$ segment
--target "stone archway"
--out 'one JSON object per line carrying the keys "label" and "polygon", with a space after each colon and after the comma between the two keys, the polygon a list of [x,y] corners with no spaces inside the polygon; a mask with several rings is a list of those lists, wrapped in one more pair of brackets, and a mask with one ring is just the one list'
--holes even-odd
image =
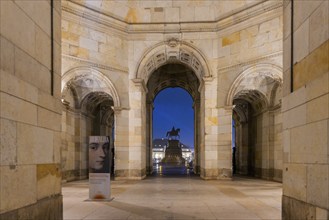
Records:
{"label": "stone archway", "polygon": [[282,150],[281,135],[282,130],[281,119],[281,96],[282,74],[281,68],[271,64],[259,64],[249,68],[239,75],[230,88],[227,99],[227,103],[233,105],[233,117],[236,122],[236,141],[236,155],[237,173],[242,174],[246,174],[267,179],[282,180],[282,156],[278,153]]}
{"label": "stone archway", "polygon": [[272,64],[257,64],[257,65],[250,67],[244,71],[236,78],[231,87],[228,93],[226,104],[228,105],[232,105],[234,99],[236,94],[243,90],[257,90],[264,94],[269,104],[275,98],[275,94],[273,88],[278,88],[278,84],[281,85],[282,83],[282,68]]}
{"label": "stone archway", "polygon": [[200,82],[192,70],[188,67],[182,64],[176,63],[169,63],[160,67],[151,74],[147,84],[146,104],[147,108],[146,121],[147,131],[146,133],[148,138],[147,140],[147,146],[151,146],[146,150],[147,169],[150,174],[152,171],[152,163],[151,159],[152,151],[152,143],[153,139],[152,135],[153,113],[153,103],[155,98],[158,93],[167,88],[172,87],[178,87],[182,88],[188,92],[191,96],[194,102],[193,106],[194,110],[194,127],[193,129],[195,134],[194,137],[194,141],[195,157],[193,162],[194,166],[194,172],[199,174],[200,168],[200,138],[199,140],[200,132],[199,124],[200,118],[200,92],[197,90],[200,86]]}
{"label": "stone archway", "polygon": [[67,92],[71,89],[74,95],[74,99],[76,103],[76,107],[81,108],[81,103],[85,96],[92,91],[95,92],[103,92],[109,94],[112,98],[114,107],[120,108],[121,104],[120,103],[120,99],[116,89],[112,82],[103,74],[99,71],[90,67],[78,67],[70,70],[63,75],[62,80],[62,99],[65,99]]}
{"label": "stone archway", "polygon": [[88,173],[88,154],[87,149],[89,136],[94,135],[110,136],[110,148],[113,153],[111,154],[108,162],[111,163],[111,171],[114,175],[113,162],[114,145],[115,109],[120,108],[120,100],[117,92],[111,81],[99,71],[89,67],[79,67],[70,70],[63,75],[62,86],[62,102],[64,106],[62,114],[62,135],[63,139],[62,150],[62,161],[63,179],[68,181],[76,179],[86,178]]}
{"label": "stone archway", "polygon": [[194,46],[184,41],[180,41],[179,39],[175,38],[170,38],[163,42],[159,43],[150,48],[144,52],[139,63],[136,73],[135,79],[143,80],[145,84],[146,84],[154,70],[168,63],[180,63],[185,65],[192,69],[197,77],[200,81],[204,78],[208,78],[212,76],[204,55]]}
{"label": "stone archway", "polygon": [[[140,150],[142,153],[141,160],[147,163],[142,162],[140,165],[142,176],[151,171],[149,160],[149,155],[152,138],[151,134],[152,104],[152,99],[158,91],[166,87],[177,86],[184,88],[195,98],[195,142],[197,146],[198,156],[196,171],[203,179],[223,179],[231,177],[231,160],[228,156],[230,151],[229,147],[225,141],[219,143],[219,124],[218,116],[219,112],[216,102],[217,96],[217,85],[208,66],[205,56],[194,46],[186,42],[173,38],[168,39],[145,51],[140,60],[137,68],[135,77],[132,81],[134,85],[131,92],[141,103],[134,102],[134,106],[130,106],[137,112],[140,112],[139,124],[135,126],[135,134],[137,130],[139,134],[133,139],[141,141],[138,144],[134,141],[134,146],[141,146]],[[182,72],[188,80],[180,78],[178,72]],[[170,75],[170,68],[174,69],[174,73]],[[225,133],[225,138],[229,135]]]}

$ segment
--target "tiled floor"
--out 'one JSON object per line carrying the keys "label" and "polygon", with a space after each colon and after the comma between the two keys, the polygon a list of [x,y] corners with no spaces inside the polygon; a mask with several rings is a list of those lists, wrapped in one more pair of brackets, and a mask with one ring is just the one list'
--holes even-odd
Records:
{"label": "tiled floor", "polygon": [[110,202],[89,202],[85,201],[88,197],[88,180],[68,183],[63,186],[64,208],[64,219],[68,220],[81,219],[88,219],[92,220],[101,219],[270,219],[281,219],[281,203],[282,187],[280,183],[266,181],[239,177],[235,177],[232,181],[206,181],[194,176],[176,176],[172,177],[150,177],[141,181],[111,181],[111,190],[114,200]]}

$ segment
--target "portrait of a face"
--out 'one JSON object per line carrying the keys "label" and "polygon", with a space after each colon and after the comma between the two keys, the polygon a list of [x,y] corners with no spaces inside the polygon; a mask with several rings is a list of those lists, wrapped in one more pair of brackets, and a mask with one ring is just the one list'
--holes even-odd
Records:
{"label": "portrait of a face", "polygon": [[109,159],[108,161],[109,155],[109,141],[107,137],[106,138],[100,139],[91,140],[89,144],[88,151],[89,149],[89,171],[92,172],[108,172],[109,168]]}

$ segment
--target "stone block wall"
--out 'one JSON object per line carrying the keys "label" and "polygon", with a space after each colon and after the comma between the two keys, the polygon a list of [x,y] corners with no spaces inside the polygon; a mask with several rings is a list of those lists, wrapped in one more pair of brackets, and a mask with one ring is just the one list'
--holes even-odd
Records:
{"label": "stone block wall", "polygon": [[[280,56],[282,52],[282,14],[273,12],[270,17],[263,16],[268,19],[264,21],[250,21],[241,28],[230,29],[230,31],[223,31],[220,35],[218,46],[219,46],[218,55],[218,69],[222,69],[255,61],[261,61],[261,59],[270,55],[274,58],[276,54],[275,62],[279,64],[282,63]],[[227,84],[226,87],[231,85]]]}
{"label": "stone block wall", "polygon": [[[236,78],[246,69],[258,64],[269,63],[280,67],[282,63],[282,6],[280,2],[255,2],[245,1],[228,3],[221,1],[204,1],[200,2],[186,1],[188,5],[178,1],[154,2],[87,1],[81,5],[66,1],[63,5],[62,39],[63,53],[63,75],[73,70],[86,66],[99,71],[112,82],[120,98],[121,104],[117,109],[115,121],[115,132],[116,168],[115,175],[119,178],[143,178],[146,173],[146,163],[148,127],[146,123],[150,123],[146,116],[146,108],[147,82],[152,72],[164,64],[157,60],[157,55],[163,55],[168,58],[176,53],[180,63],[180,56],[184,53],[192,57],[186,64],[194,71],[196,70],[194,61],[198,61],[199,72],[195,72],[200,81],[199,89],[201,100],[194,100],[200,103],[198,123],[197,144],[200,161],[196,166],[200,169],[201,176],[206,179],[231,178],[231,143],[232,103],[226,103],[229,90]],[[143,68],[149,64],[152,71],[145,73]]]}
{"label": "stone block wall", "polygon": [[238,174],[255,176],[259,178],[282,182],[282,158],[283,154],[282,141],[282,115],[280,106],[278,106],[274,109],[268,110],[250,115],[250,118],[244,119],[236,118],[236,143],[236,171]]}
{"label": "stone block wall", "polygon": [[51,15],[50,1],[8,1],[0,1],[0,78],[0,127],[1,133],[0,138],[0,219],[41,219],[47,216],[51,219],[62,219],[61,172],[60,160],[61,137],[61,105],[60,101],[61,67],[61,6],[60,1],[54,1],[53,16],[53,62],[53,96],[51,90]]}
{"label": "stone block wall", "polygon": [[217,161],[218,173],[219,179],[224,179],[231,178],[232,176],[232,169],[231,171],[232,163],[232,151],[231,147],[232,143],[232,110],[229,106],[229,108],[220,108],[218,111],[218,136],[217,140],[218,146],[217,156],[218,155]]}
{"label": "stone block wall", "polygon": [[76,180],[83,179],[87,178],[88,162],[88,154],[87,149],[89,137],[91,133],[91,119],[87,117],[78,114],[74,112],[71,108],[63,106],[62,116],[61,149],[61,157],[62,177],[62,181],[71,181]]}
{"label": "stone block wall", "polygon": [[272,112],[273,116],[272,120],[273,124],[273,125],[270,129],[270,135],[269,140],[270,148],[273,153],[270,153],[269,159],[270,161],[270,167],[273,167],[273,173],[272,180],[282,182],[283,157],[283,153],[282,132],[283,128],[282,123],[282,119],[281,108],[280,108],[278,109],[277,109]]}
{"label": "stone block wall", "polygon": [[[96,23],[89,17],[84,18],[80,18],[81,14],[72,13],[72,11],[78,12],[82,12],[86,9],[76,4],[71,3],[68,1],[64,1],[62,5],[63,10],[62,31],[62,50],[64,63],[62,71],[63,74],[72,68],[79,66],[82,62],[84,66],[91,66],[100,67],[103,69],[117,69],[123,71],[127,71],[128,50],[128,46],[125,33],[114,29],[104,27],[103,25]],[[72,65],[69,61],[73,61],[71,60],[79,62],[79,64]],[[66,7],[72,7],[69,15]],[[102,20],[100,17],[99,19],[100,23]],[[101,16],[98,13],[97,16]]]}
{"label": "stone block wall", "polygon": [[249,138],[252,150],[254,154],[254,176],[261,178],[269,179],[271,170],[269,165],[270,161],[269,140],[269,129],[271,125],[269,123],[269,116],[270,118],[268,111],[261,114],[255,116],[250,120],[251,125],[249,133]]}
{"label": "stone block wall", "polygon": [[[219,32],[217,58],[218,87],[217,107],[225,107],[233,106],[233,101],[237,93],[241,91],[256,91],[268,97],[267,109],[264,109],[260,112],[253,113],[247,123],[245,122],[238,127],[237,140],[240,148],[239,155],[239,173],[244,174],[248,173],[261,178],[270,179],[281,181],[282,159],[280,152],[282,148],[281,137],[282,132],[280,107],[281,93],[277,91],[272,86],[272,90],[276,95],[276,100],[271,101],[271,81],[268,81],[268,89],[254,79],[261,79],[262,72],[277,72],[282,84],[282,59],[283,17],[282,12],[279,8],[269,12],[261,17],[256,16],[249,20],[236,25]],[[249,104],[254,105],[253,101],[245,99]],[[247,77],[252,74],[254,78]],[[260,70],[266,66],[266,70]]]}
{"label": "stone block wall", "polygon": [[139,2],[131,1],[126,2],[116,1],[103,1],[87,1],[85,5],[96,10],[101,10],[108,14],[112,15],[119,18],[124,21],[131,23],[145,23],[154,22],[158,23],[179,22],[211,21],[228,15],[232,13],[232,11],[237,11],[255,4],[258,2],[256,1],[235,1],[227,3],[226,1],[215,1],[211,0],[195,1],[178,1],[174,0],[158,1],[137,1]]}
{"label": "stone block wall", "polygon": [[254,176],[265,179],[278,181],[281,182],[282,180],[282,138],[281,140],[282,132],[282,122],[281,120],[282,116],[279,107],[279,109],[272,111],[268,111],[254,117],[253,117],[251,122],[255,128],[250,132],[249,140],[251,140],[252,148],[254,148],[254,157],[255,161],[254,166]]}
{"label": "stone block wall", "polygon": [[[86,9],[76,4],[65,1],[62,5],[63,14],[62,27],[62,60],[63,64],[62,69],[62,78],[71,73],[72,77],[67,81],[73,81],[77,78],[90,77],[93,79],[92,72],[95,71],[99,73],[103,79],[108,79],[114,86],[114,88],[118,93],[121,105],[116,107],[123,108],[127,108],[129,104],[129,84],[127,71],[128,51],[128,47],[126,35],[122,30],[112,29],[100,24],[103,19],[99,18],[100,23],[92,22],[90,17],[81,18],[79,13]],[[68,103],[68,108],[63,106],[63,113],[62,122],[63,126],[62,133],[63,140],[62,163],[64,178],[66,181],[70,181],[87,177],[88,155],[87,149],[88,143],[88,136],[92,134],[92,118],[81,111],[81,106],[82,100],[74,100],[74,94],[70,93],[65,95],[65,99]],[[116,139],[115,148],[117,160],[116,169],[122,169],[122,161],[128,164],[129,158],[121,158],[127,151],[126,134],[121,135],[124,129],[128,130],[128,126],[121,118],[120,110],[118,110],[118,116],[115,120],[117,133],[115,139]],[[90,88],[88,92],[94,92],[100,88]],[[116,175],[121,176],[122,171],[118,171]],[[83,93],[79,95],[87,95],[87,93]],[[63,84],[62,89],[67,85]],[[87,72],[84,68],[87,67]],[[79,75],[82,70],[83,73]]]}
{"label": "stone block wall", "polygon": [[[291,15],[292,1],[286,1],[284,7],[284,75],[283,106],[282,110],[283,116],[283,149],[284,153],[283,162],[283,202],[282,206],[283,214],[283,219],[328,219],[329,201],[329,179],[328,142],[329,120],[329,36],[329,2],[325,1],[293,1],[293,33],[291,32]],[[293,52],[293,62],[291,62],[291,52]],[[293,51],[291,51],[291,43],[293,43]]]}

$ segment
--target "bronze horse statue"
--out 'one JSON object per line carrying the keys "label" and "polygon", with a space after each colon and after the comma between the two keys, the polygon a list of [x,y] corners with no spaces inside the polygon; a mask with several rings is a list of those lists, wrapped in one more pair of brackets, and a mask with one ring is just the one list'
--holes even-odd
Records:
{"label": "bronze horse statue", "polygon": [[175,129],[173,126],[172,130],[167,132],[166,137],[175,137],[175,138],[179,137],[180,138],[179,134],[180,130],[179,128]]}

